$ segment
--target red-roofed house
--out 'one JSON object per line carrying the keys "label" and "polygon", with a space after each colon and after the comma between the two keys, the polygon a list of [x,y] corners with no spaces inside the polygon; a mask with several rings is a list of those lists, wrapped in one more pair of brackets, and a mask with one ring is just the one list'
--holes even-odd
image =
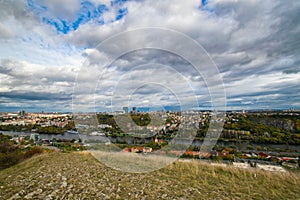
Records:
{"label": "red-roofed house", "polygon": [[258,156],[263,157],[268,157],[268,155],[266,153],[260,152],[259,151]]}

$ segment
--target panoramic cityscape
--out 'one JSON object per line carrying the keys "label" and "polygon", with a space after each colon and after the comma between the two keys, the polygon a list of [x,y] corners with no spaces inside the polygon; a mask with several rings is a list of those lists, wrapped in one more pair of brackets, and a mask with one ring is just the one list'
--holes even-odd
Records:
{"label": "panoramic cityscape", "polygon": [[0,189],[0,199],[300,199],[300,56],[300,1],[287,2],[282,0],[251,1],[233,0],[154,0],[51,0],[2,0],[0,4]]}

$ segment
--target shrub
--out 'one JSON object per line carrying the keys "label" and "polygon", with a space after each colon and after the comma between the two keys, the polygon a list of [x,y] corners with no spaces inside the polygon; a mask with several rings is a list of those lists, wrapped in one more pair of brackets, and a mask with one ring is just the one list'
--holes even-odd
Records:
{"label": "shrub", "polygon": [[43,151],[42,148],[38,147],[33,147],[29,149],[30,150],[25,151],[24,156],[24,158],[29,158],[36,154],[40,154],[44,152]]}

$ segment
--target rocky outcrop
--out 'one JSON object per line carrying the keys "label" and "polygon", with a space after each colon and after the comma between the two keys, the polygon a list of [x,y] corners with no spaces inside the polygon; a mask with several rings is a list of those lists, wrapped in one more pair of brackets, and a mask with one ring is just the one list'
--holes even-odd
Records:
{"label": "rocky outcrop", "polygon": [[287,131],[294,131],[295,129],[295,122],[292,120],[288,119],[284,119],[268,118],[256,118],[259,123],[266,124],[264,125],[270,126],[281,129]]}

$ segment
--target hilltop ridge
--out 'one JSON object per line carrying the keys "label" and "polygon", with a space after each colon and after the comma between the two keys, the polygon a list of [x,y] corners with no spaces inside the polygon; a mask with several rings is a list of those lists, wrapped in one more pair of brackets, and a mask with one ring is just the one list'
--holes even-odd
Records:
{"label": "hilltop ridge", "polygon": [[227,167],[227,168],[218,167],[199,162],[187,162],[189,163],[176,162],[163,169],[149,173],[140,173],[136,174],[117,171],[107,167],[99,162],[87,152],[65,153],[54,152],[38,155],[10,168],[0,171],[0,199],[96,199],[94,198],[103,199],[300,199],[298,187],[300,183],[299,173],[274,173],[252,170],[245,170]]}

